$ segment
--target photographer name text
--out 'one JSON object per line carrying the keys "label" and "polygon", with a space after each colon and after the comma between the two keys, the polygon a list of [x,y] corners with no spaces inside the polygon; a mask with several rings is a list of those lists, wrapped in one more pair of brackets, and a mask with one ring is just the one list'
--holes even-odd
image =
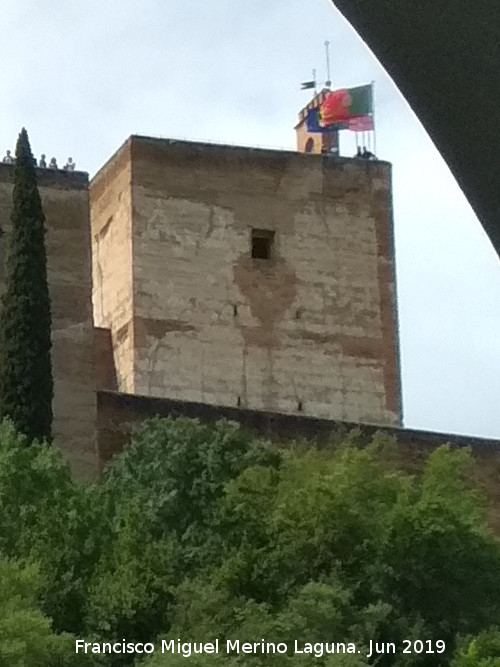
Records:
{"label": "photographer name text", "polygon": [[370,658],[375,655],[392,654],[442,654],[446,649],[445,642],[441,640],[404,640],[400,643],[390,642],[379,642],[369,641],[368,646],[357,647],[354,642],[311,642],[294,640],[294,642],[271,642],[263,639],[257,642],[244,642],[238,639],[222,641],[218,639],[207,642],[199,642],[176,640],[162,640],[161,644],[133,642],[128,642],[124,640],[113,642],[89,642],[79,639],[75,642],[75,653],[114,654],[151,654],[156,652],[177,654],[187,658],[197,654],[248,654],[261,655],[284,654],[307,654],[319,658],[329,654],[361,653]]}

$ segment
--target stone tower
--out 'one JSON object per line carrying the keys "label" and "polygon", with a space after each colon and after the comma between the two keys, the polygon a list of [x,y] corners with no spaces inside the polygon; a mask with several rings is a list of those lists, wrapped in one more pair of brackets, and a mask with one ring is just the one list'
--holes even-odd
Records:
{"label": "stone tower", "polygon": [[382,162],[131,136],[94,177],[90,185],[94,317],[104,336],[109,333],[110,377],[116,377],[116,389],[122,392],[197,402],[368,423],[400,425],[402,421],[392,219],[391,165]]}
{"label": "stone tower", "polygon": [[[52,313],[52,361],[54,381],[53,422],[54,441],[64,453],[79,477],[93,478],[97,471],[96,440],[96,403],[93,340],[94,335],[92,309],[90,227],[88,177],[86,173],[44,169],[37,169],[39,188],[46,220],[46,239],[48,278]],[[0,290],[4,290],[4,261],[10,226],[10,214],[12,206],[13,165],[1,163],[0,168],[0,226],[5,234],[0,237]]]}
{"label": "stone tower", "polygon": [[299,112],[299,123],[295,126],[297,151],[311,154],[332,153],[338,153],[339,147],[339,135],[338,131],[333,131],[322,133],[310,133],[307,127],[306,118],[309,111],[320,107],[325,98],[330,91],[328,89],[324,89],[313,97],[311,101]]}

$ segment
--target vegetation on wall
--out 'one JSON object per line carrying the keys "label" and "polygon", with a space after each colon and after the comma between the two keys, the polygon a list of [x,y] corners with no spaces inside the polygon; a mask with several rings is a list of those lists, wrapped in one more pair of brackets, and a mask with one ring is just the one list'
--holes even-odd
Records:
{"label": "vegetation on wall", "polygon": [[[377,667],[407,666],[498,667],[500,658],[500,543],[485,524],[482,499],[469,480],[470,453],[441,447],[430,456],[421,474],[411,475],[398,467],[392,440],[378,435],[363,449],[349,436],[335,449],[319,451],[299,446],[278,452],[232,423],[222,422],[211,426],[183,418],[150,421],[137,431],[126,451],[111,463],[99,485],[81,485],[72,479],[58,452],[35,443],[30,448],[9,422],[0,425],[0,577],[9,584],[0,592],[0,648],[0,665],[91,665],[163,667],[187,664],[183,653],[161,654],[161,640],[203,641],[284,642],[291,650],[282,654],[193,654],[188,660],[194,667],[247,665]],[[157,648],[153,655],[75,653],[76,638],[89,642],[153,642]],[[355,644],[356,653],[332,655],[293,651],[296,646],[343,642]],[[397,652],[369,656],[372,644],[396,644]],[[414,647],[434,650],[403,653],[406,639]]]}
{"label": "vegetation on wall", "polygon": [[17,142],[14,169],[13,201],[6,267],[6,290],[3,296],[0,317],[0,416],[10,418],[20,432],[25,434],[29,440],[51,438],[53,385],[50,354],[51,348],[51,315],[47,276],[47,259],[45,245],[45,220],[37,185],[36,171],[27,133],[23,127]]}

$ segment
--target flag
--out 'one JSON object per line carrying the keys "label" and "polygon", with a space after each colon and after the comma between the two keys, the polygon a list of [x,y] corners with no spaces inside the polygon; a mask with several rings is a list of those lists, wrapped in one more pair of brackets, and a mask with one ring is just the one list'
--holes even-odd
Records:
{"label": "flag", "polygon": [[348,89],[342,89],[329,93],[322,104],[320,110],[321,119],[320,124],[325,127],[340,123],[349,123],[355,118],[366,117],[370,118],[373,112],[372,93],[372,85],[366,85]]}
{"label": "flag", "polygon": [[314,81],[308,81],[306,82],[302,82],[301,85],[301,90],[312,89],[314,89],[316,86],[316,82]]}
{"label": "flag", "polygon": [[346,129],[349,127],[346,125],[334,125],[327,127],[323,127],[320,122],[320,111],[319,106],[308,111],[306,118],[306,126],[307,132],[312,133],[332,133],[337,131],[341,129]]}
{"label": "flag", "polygon": [[374,131],[374,122],[372,116],[360,116],[352,119],[348,122],[348,129],[352,131],[357,132]]}

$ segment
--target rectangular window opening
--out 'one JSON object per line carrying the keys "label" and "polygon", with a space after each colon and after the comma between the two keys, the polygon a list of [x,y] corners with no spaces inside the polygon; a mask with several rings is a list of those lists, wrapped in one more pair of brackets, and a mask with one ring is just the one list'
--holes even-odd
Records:
{"label": "rectangular window opening", "polygon": [[270,230],[260,229],[252,229],[251,246],[251,258],[268,260],[272,258],[272,254],[275,232]]}

